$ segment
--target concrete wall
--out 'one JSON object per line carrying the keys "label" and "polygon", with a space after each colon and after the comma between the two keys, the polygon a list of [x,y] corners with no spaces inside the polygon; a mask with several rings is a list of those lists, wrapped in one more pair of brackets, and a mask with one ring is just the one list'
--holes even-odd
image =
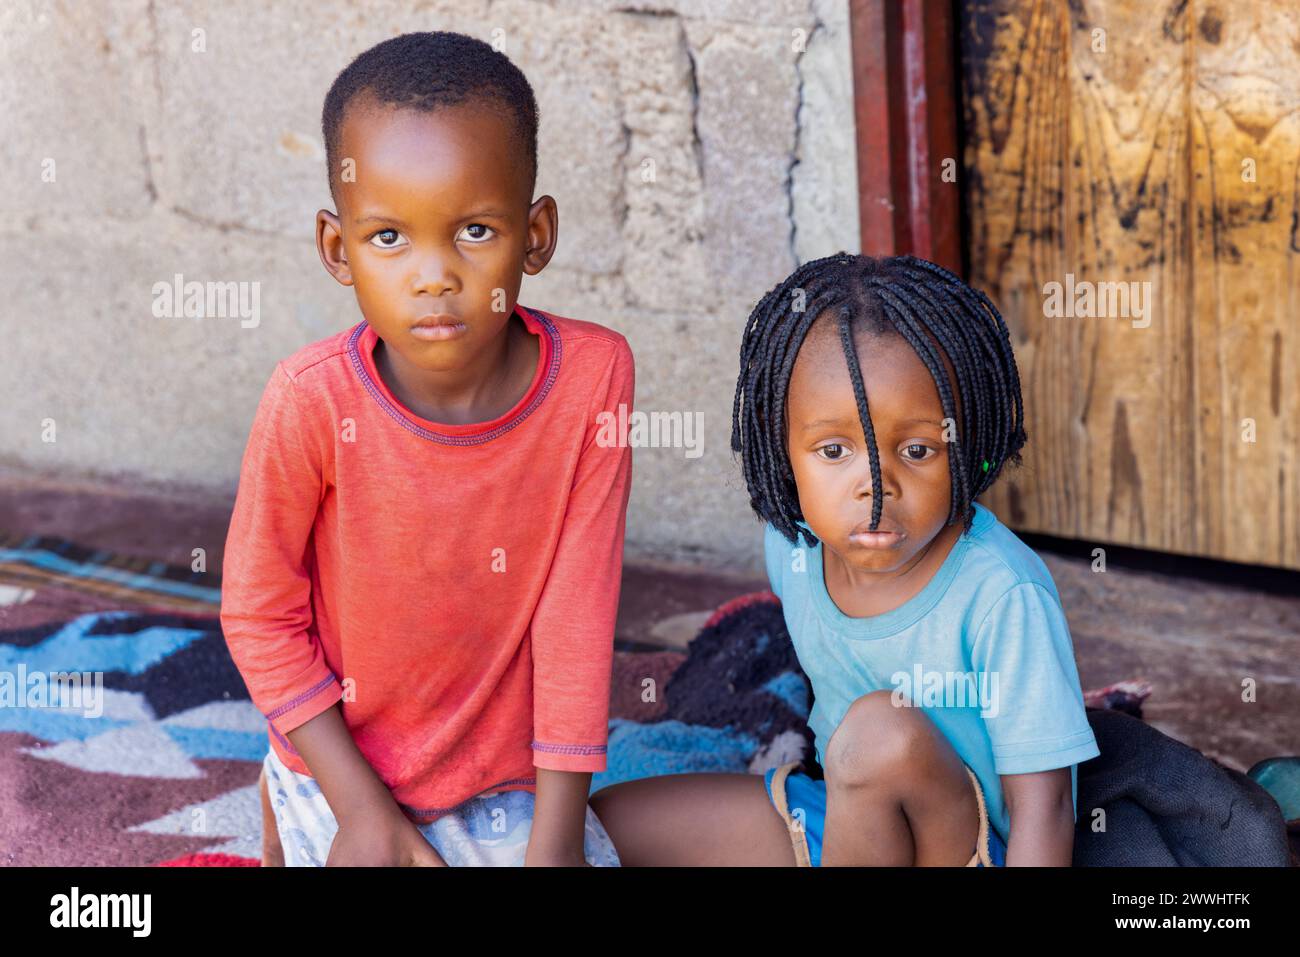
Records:
{"label": "concrete wall", "polygon": [[[628,534],[628,557],[678,559],[757,569],[760,537],[728,445],[741,324],[758,297],[801,262],[843,249],[859,250],[846,0],[556,0],[372,0],[359,4],[335,0],[67,3],[8,0],[0,9],[0,276],[4,285],[0,316],[0,465],[133,482],[164,482],[233,494],[252,412],[276,360],[361,319],[353,295],[323,272],[313,243],[314,212],[330,205],[318,124],[323,96],[336,73],[360,51],[389,36],[420,29],[452,29],[490,40],[496,35],[536,88],[541,117],[539,190],[557,197],[561,227],[558,253],[541,276],[525,280],[521,302],[611,326],[628,336],[638,361],[638,410],[691,412],[700,422],[704,455],[689,459],[682,448],[637,448]],[[260,326],[244,329],[237,318],[155,318],[152,288],[179,273],[187,280],[260,283]]]}

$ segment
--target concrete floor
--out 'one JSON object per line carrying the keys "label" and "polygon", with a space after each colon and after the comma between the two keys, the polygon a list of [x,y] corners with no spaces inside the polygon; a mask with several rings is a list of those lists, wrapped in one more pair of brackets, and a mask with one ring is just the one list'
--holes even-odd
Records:
{"label": "concrete floor", "polygon": [[[1263,757],[1300,753],[1300,584],[1300,575],[1258,572],[1268,591],[1239,583],[1253,579],[1250,569],[1196,568],[1196,576],[1169,570],[1170,562],[1132,556],[1125,565],[1112,558],[1104,575],[1092,572],[1089,559],[1048,551],[1035,544],[1055,579],[1070,623],[1083,687],[1094,688],[1132,677],[1148,680],[1154,688],[1143,714],[1154,727],[1243,772]],[[0,466],[0,530],[61,536],[86,545],[188,566],[192,548],[205,547],[210,570],[219,572],[232,499],[197,490],[57,479]],[[617,638],[643,648],[683,647],[718,604],[747,592],[767,588],[763,579],[682,566],[630,562],[625,566]],[[1243,682],[1254,682],[1254,701],[1243,701]]]}

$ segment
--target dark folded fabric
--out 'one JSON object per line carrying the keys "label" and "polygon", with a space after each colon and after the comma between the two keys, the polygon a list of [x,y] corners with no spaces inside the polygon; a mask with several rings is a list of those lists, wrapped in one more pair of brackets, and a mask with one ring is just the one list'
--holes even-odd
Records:
{"label": "dark folded fabric", "polygon": [[[1200,752],[1121,712],[1088,708],[1087,715],[1101,754],[1077,767],[1077,820],[1073,859],[1074,866],[1288,866],[1290,855],[1285,822],[1278,804],[1268,792],[1245,775],[1214,762]],[[1104,810],[1104,830],[1094,830],[1094,809]]]}
{"label": "dark folded fabric", "polygon": [[782,732],[793,730],[804,736],[807,753],[812,753],[813,736],[806,723],[813,702],[810,684],[799,666],[779,602],[758,601],[739,608],[706,627],[689,643],[687,659],[677,667],[665,688],[667,718],[689,724],[742,731],[765,745]]}

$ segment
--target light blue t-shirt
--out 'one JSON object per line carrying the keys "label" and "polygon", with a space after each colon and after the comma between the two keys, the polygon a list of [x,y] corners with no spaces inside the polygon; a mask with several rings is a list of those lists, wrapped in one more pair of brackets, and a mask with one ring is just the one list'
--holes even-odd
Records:
{"label": "light blue t-shirt", "polygon": [[1053,580],[1041,559],[987,509],[976,502],[972,530],[961,535],[935,575],[916,596],[892,611],[866,618],[847,617],[833,602],[824,586],[823,545],[808,548],[802,537],[790,544],[771,524],[765,526],[765,560],[771,588],[782,600],[784,616],[798,659],[813,687],[814,705],[809,719],[820,764],[828,741],[854,700],[874,690],[896,691],[921,708],[980,780],[992,826],[1006,842],[1010,826],[999,775],[1029,773],[1069,766],[1077,821],[1077,764],[1100,754],[1086,715],[1068,627]]}

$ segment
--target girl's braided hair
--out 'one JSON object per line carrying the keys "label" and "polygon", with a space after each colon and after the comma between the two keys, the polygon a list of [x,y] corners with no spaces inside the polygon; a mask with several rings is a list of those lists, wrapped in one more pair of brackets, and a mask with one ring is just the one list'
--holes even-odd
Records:
{"label": "girl's braided hair", "polygon": [[[879,455],[851,330],[859,325],[874,334],[898,333],[913,348],[933,376],[946,420],[957,422],[953,391],[936,342],[953,366],[963,419],[949,448],[952,500],[947,523],[960,517],[967,532],[974,518],[973,500],[993,484],[1007,460],[1021,464],[1020,452],[1026,441],[1019,377],[1007,326],[989,299],[941,266],[910,256],[877,258],[841,253],[806,263],[762,297],[747,320],[740,353],[740,370],[733,407],[732,451],[740,454],[752,509],[793,543],[801,532],[810,547],[816,545],[815,535],[796,524],[803,519],[786,445],[785,401],[796,356],[812,323],[825,312],[835,316],[868,448],[873,488],[881,488]],[[879,524],[883,497],[876,495],[872,499],[872,530]]]}

